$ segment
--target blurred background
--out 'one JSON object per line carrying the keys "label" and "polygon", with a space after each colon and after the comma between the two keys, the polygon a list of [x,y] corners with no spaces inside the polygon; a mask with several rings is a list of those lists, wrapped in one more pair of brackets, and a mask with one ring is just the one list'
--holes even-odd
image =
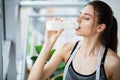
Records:
{"label": "blurred background", "polygon": [[[49,20],[50,20],[55,17],[59,17],[63,20],[65,21],[72,20],[76,20],[77,16],[78,17],[81,10],[84,6],[84,5],[93,0],[0,0],[0,80],[27,80],[27,76],[29,75],[29,72],[33,64],[33,60],[38,56],[38,51],[40,51],[41,47],[42,46],[44,42],[44,38],[46,26],[46,22]],[[79,37],[74,34],[74,30],[65,30],[59,38],[54,47],[54,49],[55,49],[65,42],[72,41],[76,41],[82,39],[82,37]],[[118,0],[103,0],[111,6],[114,12],[114,16],[117,18],[118,22],[118,34],[119,42],[120,42],[120,15],[119,17],[120,11],[120,5],[119,7],[120,1]],[[119,43],[118,50],[118,55],[120,55],[120,43]]]}

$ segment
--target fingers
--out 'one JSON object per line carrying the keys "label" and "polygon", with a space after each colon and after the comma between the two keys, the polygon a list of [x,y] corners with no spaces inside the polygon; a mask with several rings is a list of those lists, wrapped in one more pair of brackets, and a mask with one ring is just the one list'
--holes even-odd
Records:
{"label": "fingers", "polygon": [[54,19],[59,21],[61,19],[56,17],[56,18]]}
{"label": "fingers", "polygon": [[63,20],[62,20],[58,17],[57,17],[52,20],[54,20],[63,22]]}
{"label": "fingers", "polygon": [[58,21],[61,19],[57,17],[54,19]]}

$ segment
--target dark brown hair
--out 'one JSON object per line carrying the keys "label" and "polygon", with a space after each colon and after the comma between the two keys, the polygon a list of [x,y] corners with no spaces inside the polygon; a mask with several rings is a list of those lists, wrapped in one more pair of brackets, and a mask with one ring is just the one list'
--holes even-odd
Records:
{"label": "dark brown hair", "polygon": [[117,52],[118,41],[117,32],[117,21],[113,15],[113,12],[109,5],[102,1],[92,1],[87,4],[88,5],[92,5],[95,11],[96,13],[97,11],[97,15],[98,19],[97,23],[100,24],[104,23],[106,25],[106,29],[100,34],[99,39],[100,37],[100,42],[104,45],[116,52]]}

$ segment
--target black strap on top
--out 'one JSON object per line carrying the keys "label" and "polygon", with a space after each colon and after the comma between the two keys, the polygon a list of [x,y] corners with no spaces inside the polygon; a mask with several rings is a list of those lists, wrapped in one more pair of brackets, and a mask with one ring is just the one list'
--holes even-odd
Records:
{"label": "black strap on top", "polygon": [[67,63],[70,58],[72,54],[76,48],[79,42],[78,40],[75,44],[75,45],[71,53],[69,58],[68,59],[66,63]]}
{"label": "black strap on top", "polygon": [[76,48],[79,42],[78,40],[75,44],[75,45],[71,53],[72,54]]}
{"label": "black strap on top", "polygon": [[108,47],[106,47],[104,52],[103,57],[101,63],[103,63],[104,64],[107,53],[108,49]]}

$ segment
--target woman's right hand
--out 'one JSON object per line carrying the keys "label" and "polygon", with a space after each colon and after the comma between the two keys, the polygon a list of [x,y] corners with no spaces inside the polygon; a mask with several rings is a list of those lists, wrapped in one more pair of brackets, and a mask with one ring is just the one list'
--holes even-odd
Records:
{"label": "woman's right hand", "polygon": [[[55,31],[49,30],[46,29],[45,36],[45,43],[53,44],[54,46],[54,44],[60,35],[60,34],[65,30],[61,28],[61,29]],[[57,18],[54,20],[59,21],[63,21],[59,19],[61,18]]]}
{"label": "woman's right hand", "polygon": [[45,38],[45,43],[49,43],[54,44],[60,35],[64,30],[65,29],[61,29],[57,31],[47,30],[46,29]]}

